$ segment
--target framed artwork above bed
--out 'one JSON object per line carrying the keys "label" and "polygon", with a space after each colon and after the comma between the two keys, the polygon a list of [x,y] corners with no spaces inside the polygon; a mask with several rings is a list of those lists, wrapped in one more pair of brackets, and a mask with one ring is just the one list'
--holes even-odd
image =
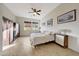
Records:
{"label": "framed artwork above bed", "polygon": [[58,24],[65,23],[69,22],[76,21],[76,9],[72,10],[59,16],[57,18],[57,22]]}

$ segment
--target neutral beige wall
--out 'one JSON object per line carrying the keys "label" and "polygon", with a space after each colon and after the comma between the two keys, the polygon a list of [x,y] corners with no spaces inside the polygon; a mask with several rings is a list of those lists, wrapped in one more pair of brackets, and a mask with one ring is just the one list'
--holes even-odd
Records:
{"label": "neutral beige wall", "polygon": [[[30,26],[30,30],[26,30],[25,32],[24,27],[24,21],[36,21],[34,22],[39,21],[39,20],[29,18],[21,17],[16,16],[16,21],[19,25],[20,23],[20,35],[23,36],[29,36],[31,33],[33,28],[31,27]],[[31,23],[31,25],[32,25],[32,24]]]}
{"label": "neutral beige wall", "polygon": [[[30,19],[22,17],[16,17],[16,21],[19,25],[20,23],[20,35],[23,36],[29,36],[31,32],[31,30],[27,31],[24,31],[24,22],[25,20],[30,21]],[[31,28],[30,27],[30,29],[31,29]]]}
{"label": "neutral beige wall", "polygon": [[[53,23],[54,26],[52,27],[56,30],[53,31],[58,31],[60,29],[66,28],[70,29],[74,29],[72,30],[75,34],[79,34],[78,32],[74,32],[75,30],[78,31],[78,26],[77,28],[79,20],[78,21],[79,16],[78,18],[79,12],[79,7],[78,9],[79,4],[61,4],[61,5],[57,7],[54,11],[51,12],[42,19],[46,19],[53,18],[54,23],[53,21],[54,25]],[[62,24],[57,24],[57,16],[58,16],[69,11],[73,10],[74,9],[78,10],[77,11],[77,21],[75,22],[64,23]],[[76,26],[76,30],[75,28]],[[58,29],[55,29],[56,28]]]}
{"label": "neutral beige wall", "polygon": [[15,16],[14,15],[7,7],[0,3],[0,50],[2,50],[2,38],[3,40],[2,35],[2,16],[4,16],[9,19],[15,22]]}
{"label": "neutral beige wall", "polygon": [[[72,31],[73,32],[69,33],[69,48],[79,52],[79,4],[75,3],[76,4],[72,3],[74,4],[70,4],[66,3],[68,4],[62,4],[60,5],[48,14],[43,18],[44,20],[48,19],[53,18],[53,30],[52,28],[53,32],[57,32],[62,29],[68,29]],[[62,24],[57,24],[57,16],[62,15],[62,14],[72,10],[75,9],[76,9],[76,13],[77,17],[75,22],[64,23]]]}
{"label": "neutral beige wall", "polygon": [[2,49],[2,16],[1,18],[2,14],[1,10],[2,12],[1,5],[0,3],[0,52]]}
{"label": "neutral beige wall", "polygon": [[2,4],[2,8],[1,6],[2,10],[2,16],[4,16],[11,20],[15,22],[15,16],[6,6]]}

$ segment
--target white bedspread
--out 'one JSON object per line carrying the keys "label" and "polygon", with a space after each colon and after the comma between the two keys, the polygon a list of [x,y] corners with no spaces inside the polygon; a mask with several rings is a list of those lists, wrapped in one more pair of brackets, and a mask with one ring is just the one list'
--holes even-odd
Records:
{"label": "white bedspread", "polygon": [[35,45],[45,43],[51,41],[55,40],[54,39],[53,35],[49,35],[48,31],[47,33],[32,33],[31,36],[30,40],[32,45]]}

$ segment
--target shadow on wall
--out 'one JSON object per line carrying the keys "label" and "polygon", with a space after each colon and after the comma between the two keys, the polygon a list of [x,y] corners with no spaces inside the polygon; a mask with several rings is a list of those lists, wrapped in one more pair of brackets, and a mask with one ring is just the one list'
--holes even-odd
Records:
{"label": "shadow on wall", "polygon": [[78,52],[79,52],[79,46],[78,48],[79,44],[79,38],[74,36],[69,36],[68,39],[68,46],[69,48]]}
{"label": "shadow on wall", "polygon": [[58,33],[63,34],[72,33],[72,30],[68,29],[60,29],[58,32]]}

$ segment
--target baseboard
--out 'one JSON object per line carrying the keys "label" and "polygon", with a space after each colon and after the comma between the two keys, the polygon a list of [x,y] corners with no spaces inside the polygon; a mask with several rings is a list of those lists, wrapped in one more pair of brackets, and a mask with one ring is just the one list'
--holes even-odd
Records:
{"label": "baseboard", "polygon": [[79,51],[76,50],[68,47],[68,49],[69,49],[78,53],[79,53]]}

